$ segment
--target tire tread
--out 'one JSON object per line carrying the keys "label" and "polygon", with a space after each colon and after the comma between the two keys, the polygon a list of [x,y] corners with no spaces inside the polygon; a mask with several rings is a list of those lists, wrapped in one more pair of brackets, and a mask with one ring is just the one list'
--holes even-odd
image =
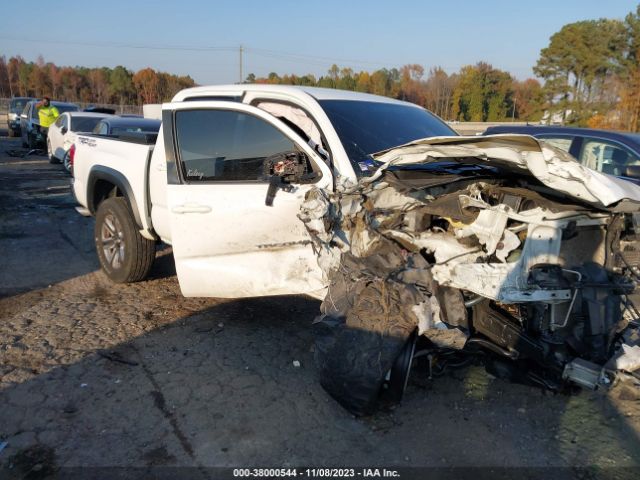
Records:
{"label": "tire tread", "polygon": [[[143,280],[147,277],[155,259],[155,241],[144,238],[139,232],[127,201],[122,197],[112,197],[105,200],[99,205],[96,217],[95,236],[97,253],[104,271],[113,282],[120,283],[131,283]],[[111,210],[119,219],[131,248],[126,251],[124,272],[111,273],[104,265],[99,238],[100,222],[107,210]],[[130,264],[127,256],[131,257]]]}

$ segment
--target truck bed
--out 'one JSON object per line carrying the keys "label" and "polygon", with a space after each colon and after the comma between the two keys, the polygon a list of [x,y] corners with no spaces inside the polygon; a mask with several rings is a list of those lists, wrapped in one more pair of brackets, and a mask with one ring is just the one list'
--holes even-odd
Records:
{"label": "truck bed", "polygon": [[141,229],[147,229],[151,227],[149,217],[150,205],[148,205],[148,173],[150,160],[157,138],[157,134],[145,134],[130,133],[122,135],[111,136],[88,134],[78,136],[73,170],[74,178],[73,188],[78,203],[87,208],[94,213],[92,196],[97,194],[92,185],[96,183],[96,179],[110,179],[120,189],[127,190],[126,194],[132,204],[136,208]]}

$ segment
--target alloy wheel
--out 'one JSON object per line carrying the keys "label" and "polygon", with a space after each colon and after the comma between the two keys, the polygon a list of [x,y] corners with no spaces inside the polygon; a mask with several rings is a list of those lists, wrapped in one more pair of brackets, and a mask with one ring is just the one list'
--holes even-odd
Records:
{"label": "alloy wheel", "polygon": [[106,260],[110,267],[117,270],[124,264],[125,256],[125,248],[124,233],[119,220],[115,215],[108,213],[105,217],[101,227],[101,241],[104,255]]}

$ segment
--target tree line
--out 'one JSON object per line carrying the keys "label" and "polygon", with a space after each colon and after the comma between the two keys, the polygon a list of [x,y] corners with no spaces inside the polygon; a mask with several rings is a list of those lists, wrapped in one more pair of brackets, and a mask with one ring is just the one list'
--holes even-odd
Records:
{"label": "tree line", "polygon": [[640,128],[640,4],[634,12],[629,13],[624,20],[604,19],[583,21],[567,24],[551,37],[549,46],[542,50],[534,71],[537,76],[545,80],[543,92],[545,104],[561,113],[568,123],[599,128],[614,128],[638,132]]}
{"label": "tree line", "polygon": [[518,81],[507,72],[495,68],[483,61],[475,65],[463,67],[458,73],[449,74],[440,67],[431,68],[425,77],[425,68],[417,64],[411,64],[396,68],[388,69],[384,68],[370,73],[366,71],[355,72],[350,68],[341,68],[334,64],[325,75],[318,78],[310,74],[302,76],[290,75],[279,76],[275,71],[265,77],[259,78],[250,73],[246,79],[246,83],[286,84],[344,89],[387,96],[419,104],[447,120],[474,121],[502,121],[510,118],[531,121],[539,119],[542,115],[542,87],[536,79]]}
{"label": "tree line", "polygon": [[306,85],[352,90],[388,96],[420,104],[447,120],[470,121],[502,121],[511,119],[523,121],[537,121],[542,118],[559,117],[564,124],[635,131],[640,131],[640,4],[635,11],[628,14],[624,20],[604,19],[581,21],[565,25],[550,38],[549,46],[543,49],[533,71],[544,83],[532,78],[520,81],[508,73],[483,62],[462,67],[458,73],[448,74],[441,67],[432,68],[426,75],[423,66],[413,64],[391,69],[381,69],[372,73],[334,66],[322,77],[288,75],[280,76],[274,72],[263,78],[257,78],[252,73],[247,77],[246,82]]}
{"label": "tree line", "polygon": [[158,72],[151,68],[146,68],[134,72],[122,66],[94,68],[64,66],[60,67],[39,57],[36,62],[26,62],[21,56],[15,56],[8,59],[4,56],[0,56],[0,97],[27,96],[39,97],[48,96],[60,100],[106,104],[130,104],[159,103],[170,100],[178,91],[196,85],[191,76],[179,76],[163,72]]}

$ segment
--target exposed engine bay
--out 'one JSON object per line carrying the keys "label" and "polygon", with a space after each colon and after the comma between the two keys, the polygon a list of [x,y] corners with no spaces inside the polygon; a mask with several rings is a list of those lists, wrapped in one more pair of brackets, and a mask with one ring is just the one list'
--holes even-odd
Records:
{"label": "exposed engine bay", "polygon": [[526,136],[503,135],[477,138],[453,137],[423,140],[375,155],[382,165],[375,174],[354,184],[343,182],[335,192],[311,189],[299,215],[309,231],[329,288],[316,323],[316,357],[324,389],[355,414],[370,413],[383,386],[403,392],[418,336],[435,369],[447,356],[483,353],[487,369],[500,376],[561,391],[569,383],[592,389],[610,382],[618,370],[632,372],[640,367],[640,314],[631,301],[640,272],[640,186],[584,168],[566,153]]}

